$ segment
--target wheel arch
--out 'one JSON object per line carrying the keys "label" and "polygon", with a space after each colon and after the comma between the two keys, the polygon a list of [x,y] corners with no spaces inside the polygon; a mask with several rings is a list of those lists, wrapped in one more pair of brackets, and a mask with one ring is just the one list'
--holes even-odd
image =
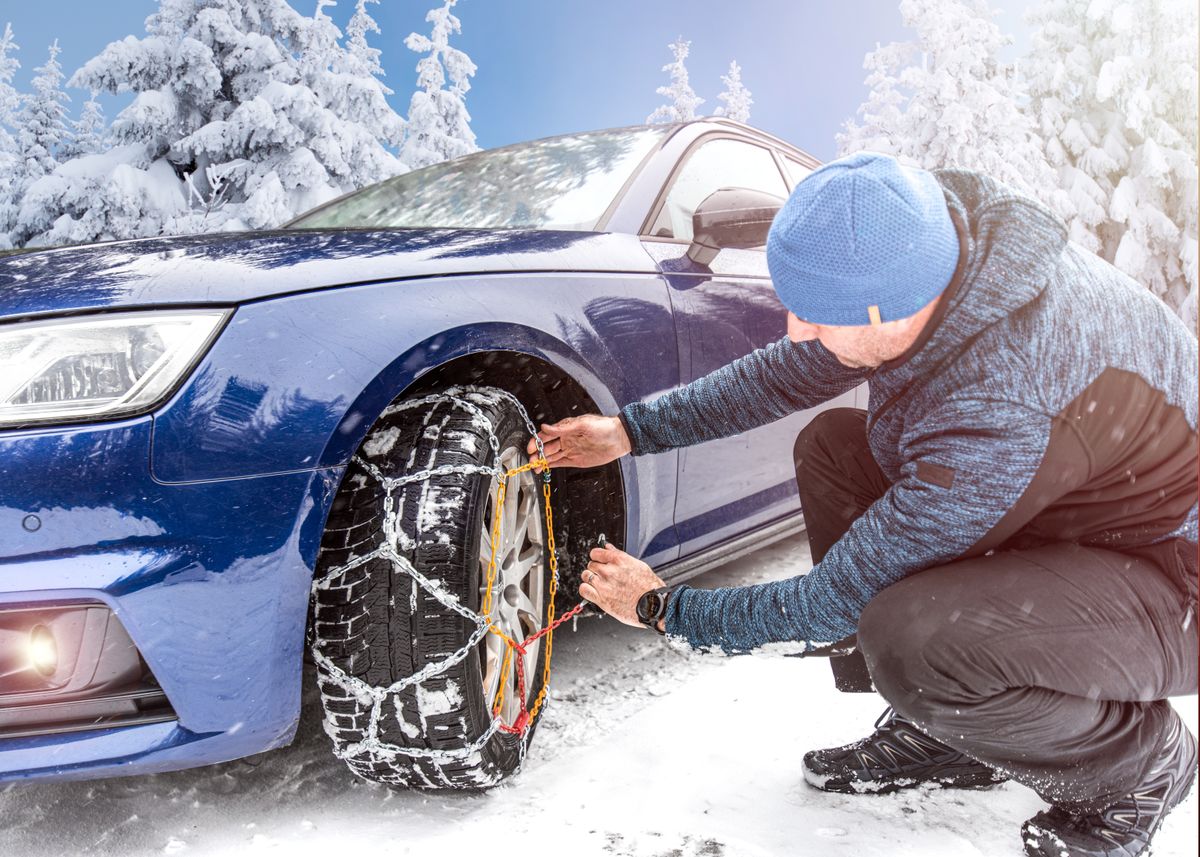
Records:
{"label": "wheel arch", "polygon": [[[348,462],[387,406],[396,401],[464,384],[492,386],[507,390],[521,401],[535,425],[585,413],[616,413],[619,407],[612,391],[586,359],[568,344],[539,329],[523,325],[499,322],[458,326],[424,338],[382,369],[346,408],[322,455],[323,464],[334,465]],[[629,545],[638,527],[638,499],[637,468],[629,456],[600,468],[555,470],[553,479],[556,520],[558,558],[565,602],[573,602],[587,552],[600,533],[623,548]]]}

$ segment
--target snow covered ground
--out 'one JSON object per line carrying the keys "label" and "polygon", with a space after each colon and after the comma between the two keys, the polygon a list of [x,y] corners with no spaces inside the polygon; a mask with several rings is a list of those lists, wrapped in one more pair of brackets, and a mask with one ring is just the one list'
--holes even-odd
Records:
{"label": "snow covered ground", "polygon": [[[891,796],[835,796],[808,788],[799,770],[806,749],[842,743],[865,735],[884,706],[876,696],[836,694],[826,662],[816,659],[688,657],[665,646],[657,636],[607,620],[589,619],[556,637],[553,698],[522,774],[488,794],[475,796],[392,792],[354,779],[330,754],[310,690],[298,737],[292,747],[246,761],[170,774],[61,785],[10,786],[0,790],[0,854],[27,857],[182,854],[390,855],[545,854],[668,857],[732,857],[736,855],[820,855],[954,857],[1020,857],[1019,825],[1043,805],[1032,792],[1011,784],[981,792],[931,790]],[[746,583],[794,573],[810,565],[801,537],[757,552],[699,579],[699,585]],[[1172,816],[1156,841],[1155,857],[1197,855],[1197,800],[1194,794]],[[1176,700],[1191,728],[1196,730],[1196,697]]]}

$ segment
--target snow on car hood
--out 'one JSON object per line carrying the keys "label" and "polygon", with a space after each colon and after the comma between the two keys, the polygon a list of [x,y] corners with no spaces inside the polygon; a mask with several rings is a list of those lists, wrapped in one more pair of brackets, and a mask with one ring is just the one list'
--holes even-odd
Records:
{"label": "snow on car hood", "polygon": [[406,229],[363,231],[314,231],[306,230],[216,234],[103,243],[0,256],[0,320],[92,309],[208,304],[229,305],[261,298],[349,284],[462,274],[544,271],[657,272],[657,268],[634,235],[607,233],[513,230]]}

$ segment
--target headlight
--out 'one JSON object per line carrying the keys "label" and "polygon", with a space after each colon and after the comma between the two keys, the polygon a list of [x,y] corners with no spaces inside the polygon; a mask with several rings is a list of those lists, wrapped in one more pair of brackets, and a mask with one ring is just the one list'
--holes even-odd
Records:
{"label": "headlight", "polygon": [[180,310],[101,314],[0,326],[0,427],[113,418],[146,411],[163,399],[187,374],[215,336],[232,310]]}

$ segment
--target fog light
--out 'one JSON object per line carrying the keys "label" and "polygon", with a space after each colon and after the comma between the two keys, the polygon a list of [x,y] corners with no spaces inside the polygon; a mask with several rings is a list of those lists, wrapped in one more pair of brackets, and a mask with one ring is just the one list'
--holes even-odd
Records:
{"label": "fog light", "polygon": [[52,676],[58,668],[58,653],[55,638],[48,628],[42,625],[38,625],[31,630],[28,646],[28,654],[30,665],[43,676]]}

